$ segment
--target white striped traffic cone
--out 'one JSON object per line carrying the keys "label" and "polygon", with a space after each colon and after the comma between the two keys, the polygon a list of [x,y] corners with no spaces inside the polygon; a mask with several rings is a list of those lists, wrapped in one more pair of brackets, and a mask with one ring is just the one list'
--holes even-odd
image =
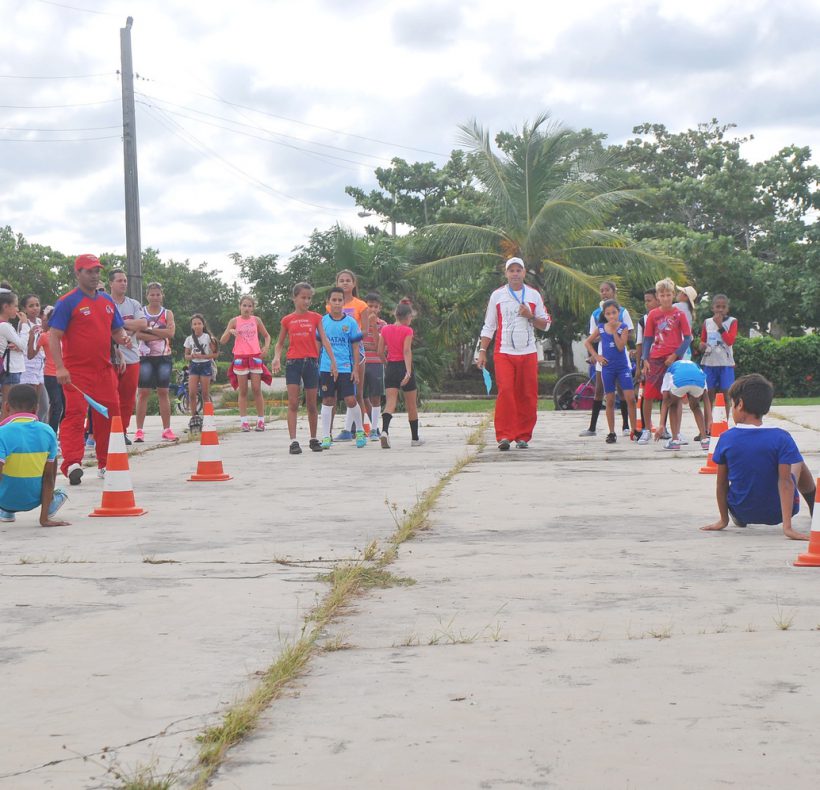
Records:
{"label": "white striped traffic cone", "polygon": [[718,444],[720,437],[728,428],[724,397],[722,393],[718,393],[713,411],[709,450],[706,465],[699,469],[699,474],[717,474],[717,465],[713,460],[713,456]]}
{"label": "white striped traffic cone", "polygon": [[820,477],[816,481],[816,491],[808,549],[807,553],[799,555],[797,559],[794,563],[795,566],[803,566],[820,567],[820,507],[817,506],[820,501]]}
{"label": "white striped traffic cone", "polygon": [[144,515],[147,511],[136,506],[129,468],[128,456],[125,444],[121,417],[115,414],[111,419],[111,430],[109,442],[108,455],[101,505],[88,515],[92,517],[110,517],[139,516]]}
{"label": "white striped traffic cone", "polygon": [[232,477],[224,472],[216,427],[212,401],[204,404],[199,457],[196,473],[190,477],[189,481],[203,482],[210,481],[223,481],[232,479]]}

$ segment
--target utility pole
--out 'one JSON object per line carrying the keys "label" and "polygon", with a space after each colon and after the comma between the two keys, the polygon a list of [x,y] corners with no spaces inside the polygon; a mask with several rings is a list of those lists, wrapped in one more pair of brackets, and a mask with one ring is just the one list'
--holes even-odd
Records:
{"label": "utility pole", "polygon": [[138,185],[136,128],[131,41],[131,30],[133,18],[128,16],[125,27],[120,29],[123,132],[126,229],[126,244],[128,287],[128,295],[142,303],[142,277],[139,194]]}

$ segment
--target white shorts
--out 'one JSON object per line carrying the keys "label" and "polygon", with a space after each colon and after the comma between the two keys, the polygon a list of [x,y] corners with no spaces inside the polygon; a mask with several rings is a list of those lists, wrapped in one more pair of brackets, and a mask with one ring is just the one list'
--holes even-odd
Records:
{"label": "white shorts", "polygon": [[678,387],[674,386],[673,376],[671,372],[667,372],[664,376],[661,388],[661,393],[669,392],[676,397],[681,398],[687,395],[692,395],[698,398],[703,394],[705,388],[697,385],[691,384]]}

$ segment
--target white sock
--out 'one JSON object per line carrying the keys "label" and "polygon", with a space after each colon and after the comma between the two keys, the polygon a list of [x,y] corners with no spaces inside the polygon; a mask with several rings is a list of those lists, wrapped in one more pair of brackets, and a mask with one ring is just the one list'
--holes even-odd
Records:
{"label": "white sock", "polygon": [[379,406],[372,406],[371,413],[371,430],[378,430],[380,424],[379,419],[380,421],[381,407]]}
{"label": "white sock", "polygon": [[350,427],[347,426],[347,419],[346,422],[346,429],[351,431],[351,428],[354,423],[360,432],[362,429],[362,414],[358,403],[353,407],[348,407],[347,415],[350,415]]}
{"label": "white sock", "polygon": [[354,414],[352,408],[348,407],[345,414],[344,430],[348,431],[348,432],[352,431],[354,420]]}
{"label": "white sock", "polygon": [[240,423],[242,424],[244,424],[248,423],[248,416],[246,415],[240,415]]}
{"label": "white sock", "polygon": [[333,407],[331,406],[322,405],[321,414],[322,437],[330,437],[331,433],[331,426],[333,414]]}

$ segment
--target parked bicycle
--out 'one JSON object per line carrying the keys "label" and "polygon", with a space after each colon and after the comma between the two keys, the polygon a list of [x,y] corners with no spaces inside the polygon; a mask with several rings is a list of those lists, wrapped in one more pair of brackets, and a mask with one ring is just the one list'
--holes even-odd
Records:
{"label": "parked bicycle", "polygon": [[[176,378],[176,409],[178,414],[190,414],[189,377],[188,365],[177,371]],[[196,413],[202,415],[203,403],[201,391],[197,391]]]}

